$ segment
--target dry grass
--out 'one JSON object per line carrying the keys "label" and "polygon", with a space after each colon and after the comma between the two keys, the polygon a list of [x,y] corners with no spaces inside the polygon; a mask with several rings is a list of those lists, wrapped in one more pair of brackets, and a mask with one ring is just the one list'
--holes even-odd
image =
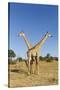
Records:
{"label": "dry grass", "polygon": [[9,70],[9,87],[20,87],[33,86],[49,85],[54,85],[58,84],[58,61],[54,61],[50,62],[40,61],[39,64],[39,69],[40,67],[39,71],[39,75],[34,74],[28,75],[27,72],[28,72],[27,68],[25,64],[25,62],[20,62],[16,64],[12,65],[12,64],[8,66],[10,67]]}

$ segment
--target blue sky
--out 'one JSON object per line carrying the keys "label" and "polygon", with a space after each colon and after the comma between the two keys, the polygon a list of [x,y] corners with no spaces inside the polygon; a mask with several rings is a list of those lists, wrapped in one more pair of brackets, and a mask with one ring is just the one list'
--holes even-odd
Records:
{"label": "blue sky", "polygon": [[17,57],[21,57],[25,58],[26,52],[28,50],[26,45],[22,37],[18,37],[18,33],[22,31],[24,31],[24,32],[28,39],[31,44],[34,45],[38,43],[43,37],[46,33],[47,31],[51,33],[54,36],[51,38],[47,39],[44,45],[42,46],[40,55],[44,56],[48,53],[49,53],[53,56],[58,56],[58,6],[48,5],[35,4],[31,4],[15,3],[10,3],[9,6],[9,10],[8,8],[9,12],[9,48],[15,51],[15,52],[17,56]]}

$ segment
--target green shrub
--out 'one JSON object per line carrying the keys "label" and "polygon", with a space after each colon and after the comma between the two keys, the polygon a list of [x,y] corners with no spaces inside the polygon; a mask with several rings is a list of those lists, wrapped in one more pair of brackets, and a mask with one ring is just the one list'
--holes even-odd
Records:
{"label": "green shrub", "polygon": [[11,64],[16,64],[16,61],[9,60],[8,63]]}
{"label": "green shrub", "polygon": [[51,58],[47,58],[46,61],[47,62],[52,62],[52,59]]}
{"label": "green shrub", "polygon": [[44,61],[46,59],[44,57],[40,56],[39,59],[40,61]]}

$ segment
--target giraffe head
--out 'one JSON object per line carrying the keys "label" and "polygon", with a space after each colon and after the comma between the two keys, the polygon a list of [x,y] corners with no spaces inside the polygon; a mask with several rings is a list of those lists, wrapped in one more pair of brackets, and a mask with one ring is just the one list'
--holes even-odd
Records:
{"label": "giraffe head", "polygon": [[48,32],[45,34],[49,36],[47,37],[52,37],[52,35]]}
{"label": "giraffe head", "polygon": [[24,32],[20,32],[19,35],[21,36],[25,36]]}

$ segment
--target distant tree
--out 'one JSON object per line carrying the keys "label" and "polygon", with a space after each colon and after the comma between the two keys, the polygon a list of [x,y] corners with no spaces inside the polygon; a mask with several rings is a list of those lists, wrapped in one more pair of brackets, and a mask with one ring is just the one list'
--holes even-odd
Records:
{"label": "distant tree", "polygon": [[50,54],[48,53],[46,56],[46,58],[50,58]]}
{"label": "distant tree", "polygon": [[41,61],[45,60],[44,59],[44,57],[40,56],[39,59]]}
{"label": "distant tree", "polygon": [[21,57],[18,57],[17,59],[19,62],[23,60]]}
{"label": "distant tree", "polygon": [[58,57],[53,57],[54,60],[58,61]]}
{"label": "distant tree", "polygon": [[52,58],[49,53],[45,56],[47,62],[51,62],[52,60]]}
{"label": "distant tree", "polygon": [[16,64],[16,63],[15,59],[14,61],[12,60],[10,60],[9,59],[8,64]]}
{"label": "distant tree", "polygon": [[11,59],[14,58],[16,55],[14,51],[10,49],[9,51],[8,49],[8,55],[9,59],[13,60]]}
{"label": "distant tree", "polygon": [[50,56],[50,59],[53,60],[53,58],[54,57]]}

